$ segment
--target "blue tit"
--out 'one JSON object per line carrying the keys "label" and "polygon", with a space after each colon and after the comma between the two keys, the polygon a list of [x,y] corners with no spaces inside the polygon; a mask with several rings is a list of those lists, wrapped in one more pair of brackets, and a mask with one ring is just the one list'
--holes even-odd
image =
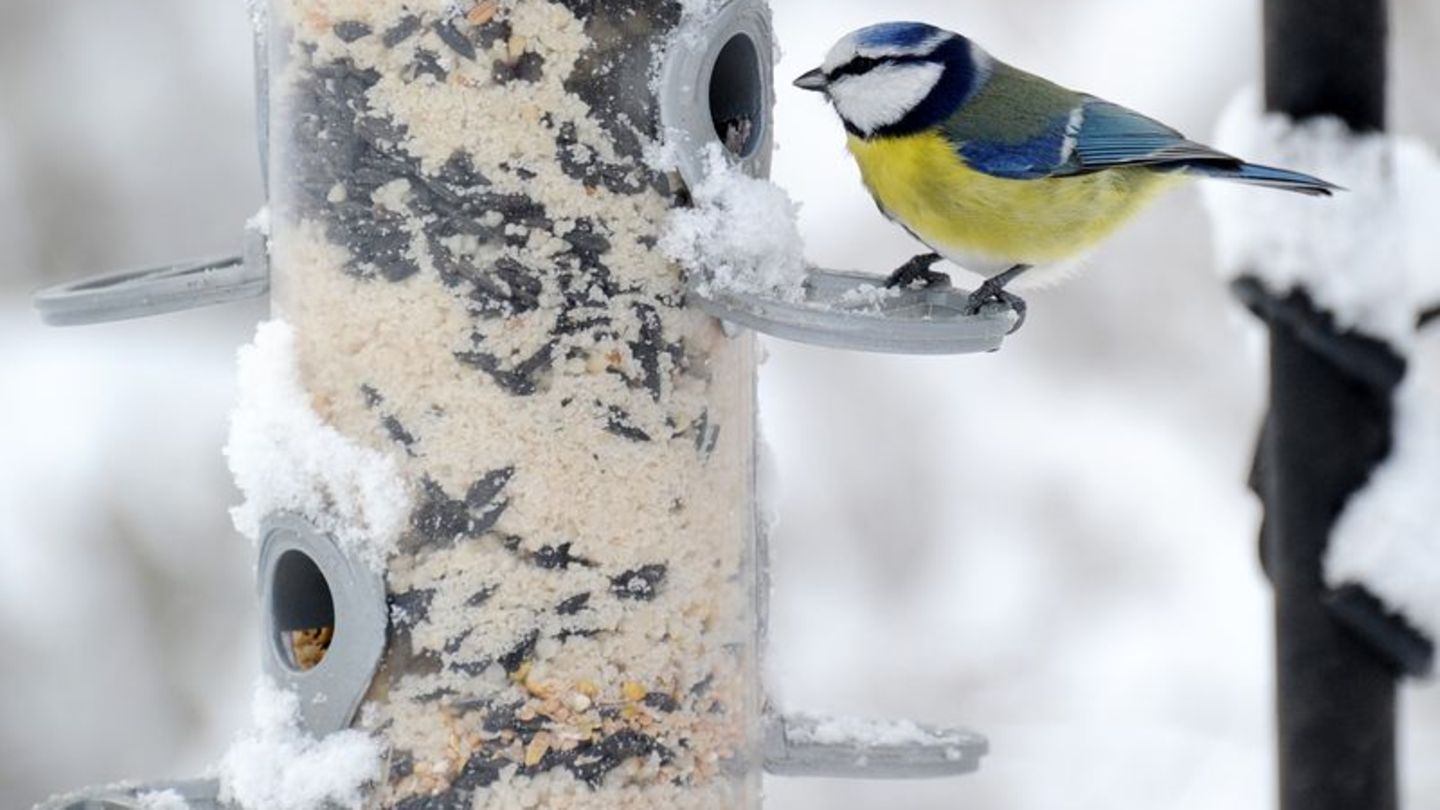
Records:
{"label": "blue tit", "polygon": [[949,280],[929,268],[942,257],[987,278],[968,300],[971,314],[996,301],[1013,307],[1023,320],[1025,303],[1003,288],[1033,266],[1073,260],[1108,236],[1164,191],[1192,176],[1219,178],[1327,197],[1336,186],[1301,173],[1251,164],[1188,139],[1174,129],[1117,104],[1065,88],[997,60],[962,36],[924,23],[898,22],[868,27],[847,35],[829,52],[823,65],[795,81],[800,88],[825,94],[848,131],[848,146],[879,209],[935,252],[917,256],[889,278],[890,286]]}

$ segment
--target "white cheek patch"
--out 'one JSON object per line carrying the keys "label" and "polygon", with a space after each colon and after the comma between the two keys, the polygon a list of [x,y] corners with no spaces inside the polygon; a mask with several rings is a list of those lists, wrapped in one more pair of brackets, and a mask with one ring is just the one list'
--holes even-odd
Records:
{"label": "white cheek patch", "polygon": [[828,92],[840,116],[855,128],[868,135],[881,128],[898,122],[923,101],[938,84],[944,72],[944,66],[934,63],[911,63],[894,65],[881,65],[863,74],[843,77],[830,85]]}

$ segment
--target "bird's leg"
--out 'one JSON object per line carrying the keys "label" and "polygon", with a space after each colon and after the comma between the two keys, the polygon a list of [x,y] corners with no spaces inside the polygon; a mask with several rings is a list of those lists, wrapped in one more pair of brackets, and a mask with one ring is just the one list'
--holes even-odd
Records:
{"label": "bird's leg", "polygon": [[1015,311],[1018,317],[1016,324],[1011,330],[1011,334],[1019,330],[1026,320],[1027,306],[1024,300],[1004,289],[1006,285],[1031,268],[1030,265],[1020,264],[988,279],[970,295],[965,311],[966,315],[977,315],[985,305],[992,303],[1001,303]]}
{"label": "bird's leg", "polygon": [[889,276],[884,284],[885,288],[908,288],[918,282],[922,288],[945,288],[951,284],[949,276],[941,272],[929,270],[931,266],[943,258],[937,253],[929,253],[914,256]]}

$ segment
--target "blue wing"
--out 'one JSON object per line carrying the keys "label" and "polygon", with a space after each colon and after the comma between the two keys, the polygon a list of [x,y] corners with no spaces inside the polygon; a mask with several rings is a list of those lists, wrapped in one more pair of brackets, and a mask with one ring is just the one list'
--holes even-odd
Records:
{"label": "blue wing", "polygon": [[1068,154],[1051,176],[1083,174],[1123,166],[1151,166],[1158,170],[1183,171],[1197,175],[1275,188],[1312,195],[1328,196],[1340,188],[1315,177],[1283,169],[1246,163],[1235,157],[1187,139],[1176,130],[1121,106],[1086,96],[1080,107],[1079,124],[1065,150]]}
{"label": "blue wing", "polygon": [[[1174,129],[1124,107],[1089,96],[1073,94],[1073,102],[1058,108],[1051,106],[1046,110],[1016,110],[1013,97],[1002,125],[1010,137],[996,137],[986,132],[983,122],[965,119],[978,111],[961,109],[943,128],[958,153],[970,167],[993,176],[1011,179],[1031,179],[1085,174],[1123,166],[1147,165],[1152,166],[1233,168],[1242,164],[1238,159],[1189,140]],[[1023,127],[1024,137],[1013,137],[1016,130]]]}
{"label": "blue wing", "polygon": [[978,139],[969,139],[952,143],[967,165],[975,170],[997,177],[1009,179],[1036,179],[1056,175],[1064,166],[1063,157],[1066,136],[1063,121],[1024,141],[1008,142]]}
{"label": "blue wing", "polygon": [[1121,166],[1206,163],[1237,165],[1241,162],[1234,157],[1189,140],[1176,130],[1124,107],[1092,97],[1085,97],[1080,108],[1078,124],[1073,134],[1073,147],[1059,173],[1082,173]]}
{"label": "blue wing", "polygon": [[1033,179],[1082,175],[1125,166],[1148,166],[1160,171],[1183,171],[1197,175],[1254,184],[1310,194],[1327,195],[1338,189],[1328,182],[1296,172],[1252,164],[1190,140],[1171,127],[1116,104],[1066,89],[996,62],[996,75],[980,93],[939,126],[942,134],[968,166],[980,172],[1007,179]]}

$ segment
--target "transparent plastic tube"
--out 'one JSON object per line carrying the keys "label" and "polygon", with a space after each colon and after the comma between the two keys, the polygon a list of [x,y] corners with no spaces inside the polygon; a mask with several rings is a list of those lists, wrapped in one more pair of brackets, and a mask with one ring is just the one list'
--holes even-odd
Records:
{"label": "transparent plastic tube", "polygon": [[682,12],[669,0],[619,2],[328,0],[274,0],[269,7],[271,254],[276,314],[292,325],[303,383],[317,414],[346,436],[395,458],[414,497],[413,514],[386,571],[390,624],[386,654],[356,723],[389,744],[388,778],[376,789],[376,806],[407,808],[758,808],[759,697],[753,496],[754,352],[750,337],[728,338],[715,320],[685,306],[682,279],[655,247],[668,209],[677,202],[673,181],[647,166],[644,155],[658,138],[652,76]]}

